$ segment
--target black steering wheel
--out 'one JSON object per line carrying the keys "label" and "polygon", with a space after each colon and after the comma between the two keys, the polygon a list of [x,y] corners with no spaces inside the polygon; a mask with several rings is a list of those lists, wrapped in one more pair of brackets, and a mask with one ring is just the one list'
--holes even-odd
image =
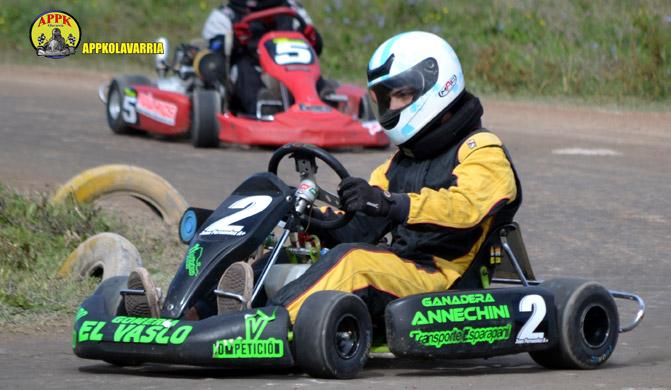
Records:
{"label": "black steering wheel", "polygon": [[[338,196],[324,189],[317,184],[314,175],[317,173],[317,167],[315,159],[319,159],[325,163],[338,175],[341,180],[351,176],[345,168],[334,156],[323,149],[313,145],[298,143],[291,144],[287,144],[277,149],[272,155],[268,165],[268,172],[272,173],[276,175],[280,161],[287,155],[291,155],[296,161],[296,170],[300,174],[301,179],[308,178],[314,181],[318,189],[318,194],[316,198],[337,209],[341,209],[340,202]],[[321,229],[335,229],[344,226],[354,217],[354,213],[346,213],[342,214],[336,214],[335,218],[326,220],[322,220],[317,218],[311,218],[310,224]],[[306,221],[306,217],[301,216],[302,220]]]}

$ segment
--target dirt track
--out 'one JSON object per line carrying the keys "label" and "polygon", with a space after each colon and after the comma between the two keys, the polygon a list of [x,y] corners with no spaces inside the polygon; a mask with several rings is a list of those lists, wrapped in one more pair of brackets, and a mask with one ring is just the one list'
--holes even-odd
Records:
{"label": "dirt track", "polygon": [[[545,279],[555,276],[577,276],[595,279],[612,288],[640,293],[649,304],[647,317],[636,331],[623,334],[613,357],[605,369],[594,371],[550,371],[537,367],[526,354],[485,360],[414,362],[374,358],[362,377],[346,384],[358,388],[522,388],[540,385],[551,388],[671,388],[670,297],[671,207],[671,113],[616,112],[591,109],[485,100],[485,125],[499,134],[511,151],[523,181],[525,201],[518,215],[536,274]],[[109,76],[83,72],[0,67],[0,182],[22,189],[51,189],[87,167],[110,163],[131,163],[155,171],[173,184],[191,204],[214,208],[246,175],[266,168],[269,151],[222,148],[215,150],[194,150],[189,142],[113,135],[107,127],[95,88]],[[284,387],[340,387],[344,383],[317,381],[298,374],[224,372],[204,369],[147,366],[137,369],[118,369],[105,364],[77,359],[69,350],[70,334],[65,331],[31,336],[0,332],[0,378],[3,388],[89,388],[110,389],[120,387],[202,388],[279,386]],[[337,153],[353,175],[365,176],[391,152]],[[623,315],[631,315],[630,306],[624,305]],[[330,177],[325,182],[332,185],[336,182]]]}

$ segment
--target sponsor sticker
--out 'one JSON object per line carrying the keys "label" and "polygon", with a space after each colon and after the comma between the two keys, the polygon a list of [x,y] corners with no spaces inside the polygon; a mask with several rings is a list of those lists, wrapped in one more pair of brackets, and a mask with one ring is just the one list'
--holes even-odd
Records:
{"label": "sponsor sticker", "polygon": [[276,312],[269,315],[258,309],[255,314],[247,314],[245,317],[245,338],[241,337],[217,340],[212,346],[213,352],[212,357],[216,359],[247,358],[276,358],[284,356],[284,342],[280,339],[271,337],[263,340],[261,337],[268,324],[276,319]]}
{"label": "sponsor sticker", "polygon": [[53,59],[59,59],[74,54],[81,40],[81,30],[78,23],[74,17],[65,11],[59,10],[51,10],[41,13],[36,17],[31,25],[29,33],[30,41],[38,56]]}
{"label": "sponsor sticker", "polygon": [[156,121],[169,125],[174,125],[178,110],[175,104],[155,98],[151,93],[139,92],[137,98],[136,111]]}

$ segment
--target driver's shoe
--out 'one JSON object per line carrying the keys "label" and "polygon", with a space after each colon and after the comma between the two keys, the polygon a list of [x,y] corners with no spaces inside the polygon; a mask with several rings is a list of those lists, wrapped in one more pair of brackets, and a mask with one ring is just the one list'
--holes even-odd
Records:
{"label": "driver's shoe", "polygon": [[159,302],[160,298],[160,290],[156,287],[147,270],[143,267],[138,267],[130,273],[127,283],[128,290],[143,290],[144,294],[124,294],[124,302],[126,311],[129,316],[138,317],[151,317],[158,318],[160,314]]}
{"label": "driver's shoe", "polygon": [[[218,284],[217,304],[218,314],[221,315],[229,312],[240,311],[251,307],[251,298],[253,286],[253,271],[250,265],[245,262],[235,262],[228,267],[223,274]],[[222,295],[223,292],[235,296],[228,296]]]}

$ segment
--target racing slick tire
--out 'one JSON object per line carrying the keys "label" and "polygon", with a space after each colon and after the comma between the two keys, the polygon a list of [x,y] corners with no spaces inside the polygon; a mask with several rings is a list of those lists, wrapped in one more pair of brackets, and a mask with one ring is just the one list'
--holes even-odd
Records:
{"label": "racing slick tire", "polygon": [[127,122],[124,118],[124,115],[131,122],[137,122],[137,113],[134,106],[124,107],[124,90],[134,84],[137,85],[151,85],[152,83],[147,77],[139,75],[126,75],[119,76],[112,81],[108,89],[106,103],[106,113],[108,123],[112,131],[116,134],[128,134],[138,131],[128,126]]}
{"label": "racing slick tire", "polygon": [[616,303],[606,288],[597,282],[574,278],[559,278],[542,283],[541,286],[551,291],[554,295],[558,327],[558,345],[548,350],[530,352],[532,359],[544,367],[559,369],[594,369],[605,363],[612,354],[617,343],[619,331],[619,317]]}
{"label": "racing slick tire", "polygon": [[73,272],[83,278],[94,276],[100,276],[103,281],[113,277],[122,276],[128,276],[132,270],[139,266],[142,266],[141,256],[135,246],[125,238],[117,234],[107,232],[94,235],[82,243],[71,253],[58,270],[57,275],[64,278]]}
{"label": "racing slick tire", "polygon": [[193,146],[200,148],[210,148],[219,146],[219,123],[216,115],[221,111],[221,98],[218,92],[211,90],[197,90],[193,92],[192,103],[192,117],[191,138]]}
{"label": "racing slick tire", "polygon": [[63,204],[70,196],[78,203],[87,203],[108,195],[116,193],[128,194],[140,200],[149,206],[154,211],[169,225],[174,225],[179,222],[184,212],[188,207],[187,203],[175,188],[163,178],[149,170],[129,165],[103,165],[82,172],[71,179],[67,183],[60,187],[51,199],[52,204]]}
{"label": "racing slick tire", "polygon": [[336,291],[319,291],[309,296],[299,310],[294,328],[296,357],[297,364],[312,377],[346,379],[355,377],[366,363],[371,345],[372,333],[371,317],[365,304],[357,295]]}

